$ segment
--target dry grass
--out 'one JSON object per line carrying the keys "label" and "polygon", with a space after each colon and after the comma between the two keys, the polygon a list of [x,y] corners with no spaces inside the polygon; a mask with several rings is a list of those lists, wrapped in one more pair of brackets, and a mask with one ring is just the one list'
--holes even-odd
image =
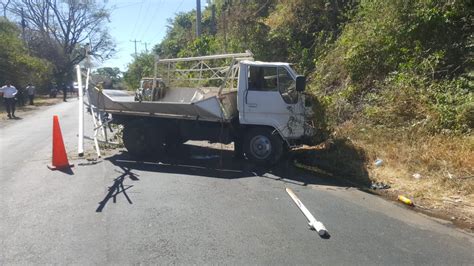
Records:
{"label": "dry grass", "polygon": [[[474,136],[470,135],[459,136],[443,135],[430,135],[414,128],[406,129],[362,128],[349,122],[338,128],[336,135],[350,138],[353,144],[364,149],[368,159],[367,168],[371,180],[391,184],[391,190],[398,193],[402,193],[429,209],[439,209],[456,218],[473,223],[474,217]],[[373,162],[378,158],[383,160],[383,165],[376,168]],[[414,178],[413,174],[420,174],[420,178]]]}
{"label": "dry grass", "polygon": [[[46,95],[38,95],[34,100],[34,105],[28,105],[28,100],[25,100],[25,105],[23,106],[18,106],[17,102],[16,109],[16,113],[18,116],[22,116],[23,114],[37,110],[38,107],[42,106],[46,106],[53,105],[62,101],[62,97],[52,98],[50,98]],[[4,120],[7,119],[5,114],[6,114],[5,106],[2,99],[1,101],[0,99],[0,120]]]}
{"label": "dry grass", "polygon": [[[354,181],[363,186],[367,187],[373,182],[381,182],[392,186],[387,190],[383,193],[390,197],[401,195],[411,198],[416,205],[440,217],[450,218],[454,216],[454,222],[464,227],[474,229],[474,135],[457,136],[449,135],[433,135],[416,128],[402,129],[394,129],[365,127],[349,122],[338,127],[333,134],[333,139],[316,147],[296,150],[296,160],[307,167],[316,168],[318,172],[327,173],[331,176],[337,176]],[[374,163],[378,159],[384,160],[382,166],[376,167]],[[415,178],[413,174],[419,174],[420,178]]]}

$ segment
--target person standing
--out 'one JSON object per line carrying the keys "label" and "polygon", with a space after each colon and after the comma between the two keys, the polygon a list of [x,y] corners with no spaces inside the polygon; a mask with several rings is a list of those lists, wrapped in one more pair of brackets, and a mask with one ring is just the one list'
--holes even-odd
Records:
{"label": "person standing", "polygon": [[66,97],[67,99],[67,93],[68,87],[63,83],[62,82],[63,97],[63,101],[66,102],[67,102]]}
{"label": "person standing", "polygon": [[7,81],[5,86],[4,86],[0,88],[0,92],[3,92],[3,96],[7,111],[9,119],[14,118],[16,118],[15,113],[15,97],[18,91],[17,90],[14,86],[12,86],[10,81]]}
{"label": "person standing", "polygon": [[23,106],[25,105],[25,101],[24,97],[25,97],[24,93],[24,89],[20,87],[17,88],[17,93],[15,97],[16,101],[18,104],[18,106]]}
{"label": "person standing", "polygon": [[26,88],[29,100],[29,105],[34,105],[34,101],[35,91],[36,88],[30,83],[28,83],[28,86]]}

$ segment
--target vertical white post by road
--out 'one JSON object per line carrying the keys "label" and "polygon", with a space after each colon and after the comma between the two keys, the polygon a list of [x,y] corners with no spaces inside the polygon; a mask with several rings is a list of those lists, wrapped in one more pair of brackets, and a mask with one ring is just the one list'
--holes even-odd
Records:
{"label": "vertical white post by road", "polygon": [[88,93],[89,86],[90,72],[90,68],[88,68],[87,71],[86,79],[85,92]]}
{"label": "vertical white post by road", "polygon": [[84,153],[83,143],[84,135],[84,111],[83,92],[81,70],[81,69],[79,65],[77,65],[76,68],[77,75],[78,91],[79,100],[78,103],[78,110],[79,114],[78,123],[78,155],[83,157]]}

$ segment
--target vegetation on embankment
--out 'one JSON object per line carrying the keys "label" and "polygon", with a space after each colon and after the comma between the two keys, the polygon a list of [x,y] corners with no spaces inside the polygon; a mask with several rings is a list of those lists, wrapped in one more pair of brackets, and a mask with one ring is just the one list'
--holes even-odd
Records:
{"label": "vegetation on embankment", "polygon": [[[474,148],[472,132],[474,125],[474,93],[473,46],[474,7],[472,1],[432,0],[358,0],[253,0],[241,1],[215,0],[215,17],[210,6],[203,12],[203,36],[195,38],[195,12],[179,13],[170,22],[165,39],[157,45],[152,53],[159,54],[161,58],[202,55],[250,50],[254,53],[257,60],[294,62],[298,71],[308,77],[308,93],[317,98],[317,112],[314,119],[319,128],[331,132],[332,144],[316,152],[309,152],[304,155],[305,161],[337,175],[357,177],[366,174],[370,179],[390,184],[393,189],[428,206],[449,210],[460,208],[464,218],[474,220],[474,200],[472,196],[474,181]],[[152,75],[151,54],[142,54],[131,64],[123,79],[133,88],[140,77]],[[372,164],[377,157],[385,162],[380,168]],[[414,178],[412,174],[419,174],[422,178]]]}

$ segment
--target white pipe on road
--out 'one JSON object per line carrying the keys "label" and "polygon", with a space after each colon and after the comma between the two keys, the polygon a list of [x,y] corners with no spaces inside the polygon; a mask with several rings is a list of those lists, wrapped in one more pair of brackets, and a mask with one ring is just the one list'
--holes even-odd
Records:
{"label": "white pipe on road", "polygon": [[315,219],[315,218],[309,211],[292,190],[288,188],[286,188],[287,193],[288,193],[295,203],[306,217],[308,219],[309,223],[308,223],[311,228],[317,231],[320,236],[323,236],[328,234],[328,232],[324,225],[320,222]]}
{"label": "white pipe on road", "polygon": [[77,78],[78,86],[78,99],[79,97],[78,106],[79,115],[78,122],[78,155],[83,157],[84,153],[84,147],[83,143],[84,137],[84,111],[83,92],[81,70],[80,65],[76,65]]}

